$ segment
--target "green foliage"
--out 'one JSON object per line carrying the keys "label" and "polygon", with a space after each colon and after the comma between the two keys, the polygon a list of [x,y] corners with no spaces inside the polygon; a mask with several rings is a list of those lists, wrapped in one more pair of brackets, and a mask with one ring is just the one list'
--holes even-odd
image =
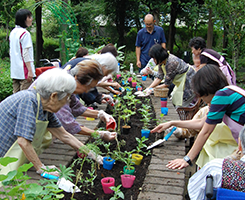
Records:
{"label": "green foliage", "polygon": [[4,100],[7,97],[13,93],[12,80],[10,77],[10,63],[9,58],[4,58],[6,59],[0,59],[0,101]]}
{"label": "green foliage", "polygon": [[139,153],[141,152],[142,154],[149,155],[150,154],[150,150],[147,152],[145,152],[141,149],[146,148],[147,148],[147,145],[143,143],[145,142],[149,139],[148,138],[142,137],[140,138],[142,139],[136,138],[137,144],[138,142],[138,146],[136,148],[136,152]]}
{"label": "green foliage", "polygon": [[116,200],[122,198],[120,199],[124,199],[124,195],[122,191],[121,192],[120,187],[123,185],[118,185],[117,187],[113,186],[110,187],[110,189],[114,191],[114,196],[109,199],[112,200]]}
{"label": "green foliage", "polygon": [[41,57],[45,58],[50,59],[48,60],[55,58],[59,58],[59,52],[54,50],[58,48],[59,48],[59,41],[58,39],[50,38],[44,38],[43,51],[43,56]]}
{"label": "green foliage", "polygon": [[135,51],[131,51],[133,52],[126,52],[125,55],[125,61],[122,63],[125,65],[125,69],[128,70],[129,70],[130,66],[130,63],[133,63],[134,71],[138,68],[136,65],[136,56]]}
{"label": "green foliage", "polygon": [[9,41],[8,41],[5,39],[0,39],[1,46],[0,47],[0,58],[10,57],[9,56]]}

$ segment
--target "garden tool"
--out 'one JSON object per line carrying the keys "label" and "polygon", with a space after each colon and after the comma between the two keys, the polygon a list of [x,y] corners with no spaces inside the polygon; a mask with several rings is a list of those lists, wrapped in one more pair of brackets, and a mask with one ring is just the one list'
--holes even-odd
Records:
{"label": "garden tool", "polygon": [[147,147],[147,151],[148,150],[159,145],[160,144],[161,144],[169,139],[169,138],[173,133],[176,129],[176,127],[172,127],[174,128],[163,138],[165,139],[160,139],[155,142],[151,145]]}

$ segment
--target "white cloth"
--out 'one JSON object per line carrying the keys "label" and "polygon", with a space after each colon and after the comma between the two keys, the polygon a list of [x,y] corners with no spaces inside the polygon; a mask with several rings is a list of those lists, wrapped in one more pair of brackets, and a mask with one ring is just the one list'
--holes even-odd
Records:
{"label": "white cloth", "polygon": [[[213,187],[216,188],[217,188],[221,187],[222,179],[222,170],[223,160],[225,159],[214,159],[206,164],[205,166],[198,171],[189,179],[188,188],[188,193],[191,200],[203,200],[205,196],[206,180],[207,175],[210,174],[213,176]],[[241,159],[244,163],[245,161],[245,156],[244,155]]]}
{"label": "white cloth", "polygon": [[[19,26],[16,26],[11,32],[9,37],[10,43],[10,53],[11,73],[11,78],[14,79],[24,80],[28,77],[25,77],[25,73],[27,69],[24,65],[23,57],[24,49],[28,49],[28,53],[29,57],[28,60],[31,62],[32,70],[34,77],[36,77],[35,72],[34,60],[33,55],[34,55],[33,50],[33,46],[31,36],[29,32],[25,29]],[[26,55],[26,50],[25,53]]]}

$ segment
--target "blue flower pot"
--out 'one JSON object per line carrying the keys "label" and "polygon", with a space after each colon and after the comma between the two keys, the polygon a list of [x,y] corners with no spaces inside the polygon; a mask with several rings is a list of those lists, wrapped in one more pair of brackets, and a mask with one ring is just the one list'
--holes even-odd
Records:
{"label": "blue flower pot", "polygon": [[111,170],[114,164],[115,160],[109,157],[104,157],[103,160],[103,168],[109,170]]}
{"label": "blue flower pot", "polygon": [[141,130],[141,136],[147,138],[149,138],[150,130],[142,129]]}
{"label": "blue flower pot", "polygon": [[161,107],[161,114],[167,115],[168,113],[168,108],[166,107]]}
{"label": "blue flower pot", "polygon": [[128,82],[129,81],[122,80],[122,85],[126,85]]}
{"label": "blue flower pot", "polygon": [[147,77],[148,76],[142,76],[142,81],[146,81]]}

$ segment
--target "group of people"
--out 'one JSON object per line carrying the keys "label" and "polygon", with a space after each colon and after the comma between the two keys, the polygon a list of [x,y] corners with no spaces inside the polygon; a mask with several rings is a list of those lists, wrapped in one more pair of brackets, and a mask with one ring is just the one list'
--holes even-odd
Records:
{"label": "group of people", "polygon": [[[245,167],[244,158],[245,130],[243,127],[245,123],[244,103],[245,99],[245,91],[236,86],[236,76],[232,69],[224,57],[214,50],[206,48],[206,43],[204,39],[200,37],[195,37],[189,41],[189,46],[192,51],[194,65],[190,65],[166,50],[165,40],[155,39],[157,29],[154,25],[154,16],[147,14],[144,20],[146,27],[138,32],[136,43],[136,50],[137,64],[142,74],[150,74],[154,76],[154,81],[144,90],[145,96],[150,95],[155,87],[172,88],[174,89],[169,93],[173,104],[176,108],[181,107],[188,107],[200,98],[208,105],[199,110],[192,120],[178,121],[172,121],[161,124],[151,130],[151,133],[166,131],[167,134],[174,126],[178,128],[173,132],[177,138],[185,138],[197,136],[191,149],[184,158],[170,161],[166,167],[173,169],[181,169],[191,165],[194,159],[198,156],[197,164],[200,170],[190,179],[188,187],[189,195],[191,199],[203,199],[204,195],[206,176],[210,173],[215,176],[214,181],[214,186],[229,188],[240,191],[245,191],[244,179],[245,179],[244,171]],[[229,166],[239,165],[239,173],[235,173],[235,169]],[[148,38],[148,45],[144,44]],[[145,37],[141,36],[145,33]],[[147,58],[144,54],[148,54]],[[152,25],[149,29],[150,24]],[[140,67],[145,66],[145,68]]]}
{"label": "group of people", "polygon": [[[98,93],[96,86],[107,88],[112,86],[116,89],[121,88],[120,83],[103,81],[113,73],[118,72],[117,52],[113,45],[107,45],[99,54],[89,55],[85,48],[80,48],[75,57],[60,68],[51,69],[44,72],[33,82],[35,75],[35,68],[33,62],[33,48],[30,33],[25,29],[32,24],[32,13],[24,8],[16,12],[16,27],[11,31],[10,38],[11,78],[13,79],[13,94],[0,103],[0,128],[4,134],[0,134],[1,142],[0,152],[1,157],[14,156],[20,159],[6,168],[2,168],[1,173],[18,168],[26,160],[32,162],[36,170],[40,175],[47,167],[41,161],[38,156],[49,144],[53,136],[71,146],[77,151],[83,144],[72,135],[77,134],[91,135],[95,131],[78,124],[75,118],[79,116],[98,118],[106,122],[115,118],[101,110],[89,110],[78,100],[77,95],[88,101],[92,100],[100,103],[111,97]],[[198,37],[191,39],[189,45],[192,50],[194,67],[166,50],[166,41],[163,29],[154,25],[155,21],[151,14],[147,14],[144,19],[145,27],[138,32],[136,43],[136,51],[137,65],[140,71],[154,75],[155,79],[144,92],[149,95],[154,87],[172,88],[171,97],[173,103],[176,108],[181,106],[187,107],[200,97],[207,105],[198,112],[192,120],[182,121],[172,121],[160,124],[151,131],[152,133],[172,130],[173,125],[178,127],[175,133],[176,137],[181,138],[197,135],[194,145],[184,158],[169,161],[167,167],[171,169],[181,169],[191,165],[193,160],[200,154],[197,164],[201,168],[190,180],[188,187],[191,199],[198,199],[202,196],[204,185],[197,189],[197,177],[203,178],[210,170],[214,162],[219,170],[214,172],[220,177],[215,184],[219,186],[229,185],[226,181],[232,174],[228,169],[222,174],[222,165],[229,166],[229,162],[237,162],[244,169],[245,134],[243,126],[245,122],[245,91],[236,86],[236,79],[235,74],[225,58],[215,51],[207,48],[204,38]],[[113,140],[117,136],[117,132],[101,131],[96,131],[101,138],[107,141]],[[103,158],[90,150],[87,155],[101,164]],[[236,181],[244,178],[244,174],[236,174]],[[244,185],[238,183],[236,190],[244,190]],[[233,161],[228,159],[215,161],[214,158],[235,158]],[[148,62],[154,62],[153,67],[145,69]],[[235,157],[230,156],[235,150]],[[58,176],[57,172],[50,173]]]}

